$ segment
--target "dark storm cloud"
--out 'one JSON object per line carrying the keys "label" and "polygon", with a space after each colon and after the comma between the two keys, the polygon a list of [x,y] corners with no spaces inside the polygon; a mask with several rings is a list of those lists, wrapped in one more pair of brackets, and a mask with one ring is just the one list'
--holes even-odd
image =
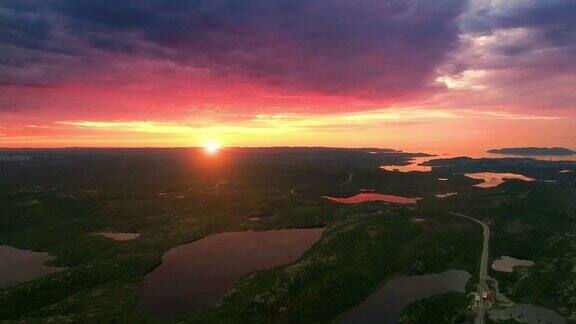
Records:
{"label": "dark storm cloud", "polygon": [[576,13],[576,2],[569,0],[552,0],[530,1],[520,1],[515,0],[507,2],[501,1],[496,7],[491,1],[485,4],[476,8],[472,11],[473,15],[469,17],[470,19],[467,23],[467,27],[472,31],[484,31],[499,28],[530,27],[541,27],[559,29],[573,29],[576,25],[576,20],[573,18]]}
{"label": "dark storm cloud", "polygon": [[[33,8],[28,8],[21,6],[12,6],[10,2],[0,4],[0,13],[0,43],[13,45],[25,48],[41,48],[41,43],[49,38],[52,25],[47,17],[40,16],[35,13],[30,11]],[[15,7],[18,11],[14,10]]]}
{"label": "dark storm cloud", "polygon": [[[404,97],[424,92],[430,87],[434,70],[459,43],[457,18],[466,8],[467,2],[460,0],[396,0],[392,1],[370,0],[189,0],[145,1],[60,0],[30,1],[38,6],[26,5],[21,1],[9,0],[0,3],[1,44],[20,48],[62,52],[67,54],[96,60],[100,54],[129,54],[135,59],[167,60],[182,65],[208,69],[214,76],[232,76],[283,87],[332,93],[355,94],[384,97]],[[39,53],[16,53],[37,61]],[[42,82],[45,80],[19,80],[29,82]],[[70,58],[62,59],[63,66]]]}
{"label": "dark storm cloud", "polygon": [[485,5],[473,8],[467,16],[464,25],[466,32],[480,34],[490,33],[500,30],[520,28],[526,29],[530,34],[530,42],[523,38],[523,43],[515,44],[507,44],[501,48],[503,53],[513,56],[543,48],[560,49],[566,52],[576,54],[576,1],[570,0],[542,0],[540,1],[501,1],[496,6],[489,2]]}
{"label": "dark storm cloud", "polygon": [[48,84],[34,84],[26,83],[8,82],[4,82],[0,81],[0,88],[4,87],[8,88],[12,88],[31,89],[58,89],[62,87],[54,85]]}
{"label": "dark storm cloud", "polygon": [[492,105],[496,104],[503,107],[544,112],[561,110],[567,113],[574,110],[574,103],[576,99],[576,26],[576,0],[473,0],[469,10],[460,18],[463,34],[473,42],[468,49],[456,55],[457,58],[450,61],[455,70],[479,70],[487,72],[484,81],[490,94],[481,92],[479,97],[470,97],[476,104],[487,101]]}

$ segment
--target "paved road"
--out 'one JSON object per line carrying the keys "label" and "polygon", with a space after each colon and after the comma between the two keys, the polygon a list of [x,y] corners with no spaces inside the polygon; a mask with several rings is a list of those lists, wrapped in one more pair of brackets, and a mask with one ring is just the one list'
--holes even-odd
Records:
{"label": "paved road", "polygon": [[[486,278],[488,269],[489,253],[489,244],[490,230],[487,224],[476,219],[472,217],[459,213],[453,212],[449,212],[453,215],[466,218],[471,220],[481,225],[483,229],[483,248],[481,258],[479,274],[479,282],[477,292],[480,297],[486,291],[488,291],[488,288],[486,284]],[[484,319],[487,307],[485,300],[482,298],[478,305],[478,310],[477,315],[475,321],[476,324],[484,324]]]}

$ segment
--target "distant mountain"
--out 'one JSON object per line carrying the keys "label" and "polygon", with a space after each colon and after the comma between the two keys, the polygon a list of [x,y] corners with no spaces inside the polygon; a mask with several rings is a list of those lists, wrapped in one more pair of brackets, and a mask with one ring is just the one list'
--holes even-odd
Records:
{"label": "distant mountain", "polygon": [[549,148],[543,147],[520,147],[518,148],[511,148],[493,149],[486,151],[489,153],[501,154],[522,155],[547,155],[566,156],[576,154],[576,152],[566,148],[556,147]]}

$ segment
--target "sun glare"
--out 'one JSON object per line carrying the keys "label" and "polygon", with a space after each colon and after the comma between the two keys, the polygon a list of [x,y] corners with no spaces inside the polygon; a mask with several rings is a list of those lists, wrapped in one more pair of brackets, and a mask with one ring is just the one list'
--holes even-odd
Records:
{"label": "sun glare", "polygon": [[215,142],[209,142],[205,144],[204,149],[205,152],[210,155],[216,154],[220,148],[220,146]]}

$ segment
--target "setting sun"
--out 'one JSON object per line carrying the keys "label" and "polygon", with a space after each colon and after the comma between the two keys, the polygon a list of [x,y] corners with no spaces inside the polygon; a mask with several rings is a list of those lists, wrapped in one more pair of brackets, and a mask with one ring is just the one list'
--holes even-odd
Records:
{"label": "setting sun", "polygon": [[215,142],[209,142],[204,145],[204,149],[206,153],[212,155],[216,153],[217,153],[220,148],[219,144]]}
{"label": "setting sun", "polygon": [[576,323],[576,227],[576,0],[291,0],[122,0],[0,0],[0,322],[46,322],[57,319],[72,322],[216,322],[261,324],[271,322],[356,324],[361,323]]}

